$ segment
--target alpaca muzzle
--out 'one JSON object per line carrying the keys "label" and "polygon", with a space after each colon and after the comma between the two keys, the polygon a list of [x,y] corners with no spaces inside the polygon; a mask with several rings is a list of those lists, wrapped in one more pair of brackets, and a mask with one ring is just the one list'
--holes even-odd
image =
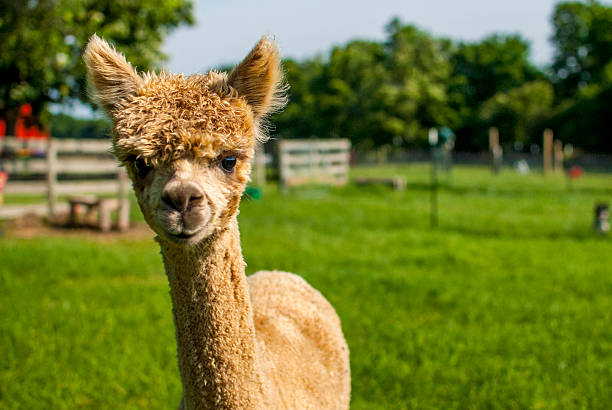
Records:
{"label": "alpaca muzzle", "polygon": [[204,193],[196,183],[189,181],[179,181],[175,180],[167,184],[161,196],[162,205],[169,209],[174,210],[180,213],[184,213],[191,209],[199,206],[203,203],[204,197]]}
{"label": "alpaca muzzle", "polygon": [[189,181],[184,181],[175,179],[171,181],[166,185],[160,198],[160,206],[158,216],[161,226],[170,239],[182,242],[196,236],[205,226],[210,214],[205,194],[197,183]]}

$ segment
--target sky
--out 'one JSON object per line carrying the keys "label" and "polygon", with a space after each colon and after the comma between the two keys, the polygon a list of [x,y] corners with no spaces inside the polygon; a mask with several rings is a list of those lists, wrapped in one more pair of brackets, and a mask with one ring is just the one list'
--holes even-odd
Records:
{"label": "sky", "polygon": [[221,65],[237,63],[245,56],[262,35],[267,34],[274,36],[280,46],[283,57],[301,59],[319,54],[326,55],[334,45],[341,45],[353,39],[383,40],[385,36],[384,26],[396,15],[406,24],[413,24],[433,35],[448,37],[456,40],[477,41],[492,33],[518,33],[531,43],[531,60],[542,67],[552,61],[552,49],[549,39],[552,32],[550,20],[556,0],[368,0],[305,0],[300,1],[282,0],[232,0],[210,1],[195,0],[196,26],[178,28],[170,34],[164,44],[163,49],[170,57],[164,66],[174,72],[194,73],[204,71]]}

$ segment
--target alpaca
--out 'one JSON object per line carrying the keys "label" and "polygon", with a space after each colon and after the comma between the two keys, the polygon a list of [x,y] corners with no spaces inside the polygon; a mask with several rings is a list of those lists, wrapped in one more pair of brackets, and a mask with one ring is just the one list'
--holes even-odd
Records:
{"label": "alpaca", "polygon": [[138,74],[127,60],[105,41],[94,34],[85,49],[84,56],[93,96],[113,121],[112,152],[127,170],[144,217],[155,233],[169,282],[178,349],[178,362],[184,394],[179,409],[344,409],[349,407],[350,395],[349,353],[336,312],[323,296],[297,275],[277,271],[263,271],[246,278],[237,220],[239,202],[250,175],[250,162],[256,141],[266,139],[265,117],[283,107],[285,102],[280,58],[275,43],[263,37],[245,59],[228,74],[212,71],[206,75]]}

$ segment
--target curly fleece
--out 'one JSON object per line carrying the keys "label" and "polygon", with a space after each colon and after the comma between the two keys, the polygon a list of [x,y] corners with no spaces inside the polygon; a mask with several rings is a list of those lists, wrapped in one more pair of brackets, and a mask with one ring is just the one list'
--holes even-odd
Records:
{"label": "curly fleece", "polygon": [[237,92],[227,84],[227,76],[223,73],[211,72],[206,75],[194,75],[188,76],[162,73],[159,75],[149,74],[138,91],[138,95],[114,110],[112,114],[115,119],[115,137],[113,147],[114,154],[122,161],[131,156],[143,157],[152,165],[178,159],[186,156],[214,158],[227,151],[237,151],[249,154],[253,147],[254,119],[244,98],[239,97]]}

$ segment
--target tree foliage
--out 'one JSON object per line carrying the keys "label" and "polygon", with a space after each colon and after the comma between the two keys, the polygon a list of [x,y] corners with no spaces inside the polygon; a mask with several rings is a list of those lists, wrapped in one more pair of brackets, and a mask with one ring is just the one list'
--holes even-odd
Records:
{"label": "tree foliage", "polygon": [[[487,37],[479,42],[467,43],[463,42],[458,44],[450,58],[452,69],[452,79],[448,89],[451,106],[456,112],[459,119],[455,124],[457,136],[456,146],[460,149],[481,150],[487,148],[488,140],[488,128],[497,120],[503,118],[499,114],[492,118],[482,115],[483,104],[497,95],[501,96],[513,89],[520,87],[526,82],[530,82],[544,77],[543,73],[538,70],[529,60],[529,42],[517,35],[504,36],[496,34]],[[502,140],[511,140],[515,138],[514,132],[517,128],[512,127],[501,127]],[[503,116],[508,120],[509,116]]]}
{"label": "tree foliage", "polygon": [[608,79],[602,84],[592,85],[578,92],[574,99],[568,100],[557,109],[556,115],[552,118],[551,123],[561,141],[592,151],[612,153],[612,133],[610,129],[610,118],[612,118],[612,81]]}
{"label": "tree foliage", "polygon": [[[537,68],[529,59],[529,42],[518,35],[493,34],[479,41],[459,42],[437,37],[397,19],[389,21],[384,41],[355,40],[333,48],[329,54],[299,61],[290,59],[285,61],[286,76],[291,87],[289,107],[272,119],[278,134],[286,138],[348,137],[358,149],[366,150],[385,146],[401,148],[426,145],[427,128],[448,126],[455,132],[457,149],[487,150],[487,131],[490,126],[498,126],[503,144],[540,142],[542,127],[551,127],[562,140],[589,150],[612,152],[612,137],[605,122],[612,115],[612,8],[594,0],[557,3],[552,13],[554,60],[550,67]],[[36,113],[41,114],[48,102],[63,102],[78,98],[85,100],[84,85],[85,72],[79,56],[87,38],[94,32],[113,40],[134,64],[144,70],[155,68],[165,57],[160,50],[162,39],[173,27],[193,21],[191,0],[39,0],[29,1],[7,0],[0,5],[0,116],[8,116],[24,102],[31,102]],[[55,130],[67,136],[67,118],[55,120]],[[76,129],[102,125],[78,123]]]}
{"label": "tree foliage", "polygon": [[529,42],[518,35],[492,35],[475,42],[457,42],[432,36],[395,18],[387,26],[387,38],[381,42],[355,40],[333,49],[328,57],[302,61],[286,61],[292,101],[287,110],[275,118],[279,132],[286,137],[347,137],[361,150],[383,146],[400,147],[425,145],[428,127],[450,126],[455,132],[457,149],[479,150],[488,149],[488,127],[499,127],[502,143],[509,145],[539,143],[543,127],[552,127],[562,140],[590,150],[606,150],[611,153],[610,132],[605,127],[605,118],[611,117],[610,85],[612,81],[612,8],[592,0],[585,3],[563,2],[557,4],[553,13],[555,60],[549,71],[538,68],[529,60]]}
{"label": "tree foliage", "polygon": [[558,104],[556,115],[552,118],[551,123],[560,138],[575,145],[591,150],[612,152],[612,134],[609,127],[609,119],[612,115],[612,7],[590,0],[585,3],[577,2],[566,2],[557,4],[552,17],[554,33],[552,38],[555,50],[551,79],[554,85]]}
{"label": "tree foliage", "polygon": [[53,138],[63,139],[67,138],[72,139],[105,139],[109,137],[110,129],[110,121],[106,118],[75,118],[66,114],[61,113],[52,116],[50,120],[50,128]]}
{"label": "tree foliage", "polygon": [[290,60],[285,63],[288,80],[291,86],[291,103],[286,110],[276,118],[279,132],[287,137],[348,137],[358,148],[367,149],[383,145],[398,146],[425,141],[428,126],[449,121],[453,113],[447,103],[446,85],[450,78],[450,66],[446,54],[449,42],[436,39],[412,26],[404,26],[397,20],[393,20],[388,27],[389,40],[384,43],[357,40],[334,48],[326,61],[319,59],[307,60],[300,63]]}
{"label": "tree foliage", "polygon": [[580,89],[592,84],[601,83],[606,75],[612,72],[612,7],[603,5],[596,1],[590,0],[585,3],[579,2],[566,2],[557,4],[552,19],[554,33],[552,39],[555,49],[554,60],[552,66],[552,79],[555,84],[558,98],[573,98]]}
{"label": "tree foliage", "polygon": [[460,43],[450,59],[453,69],[453,74],[458,80],[451,90],[460,94],[463,98],[462,103],[469,109],[477,109],[480,104],[500,92],[505,92],[522,84],[544,76],[529,60],[529,43],[517,35],[504,36],[496,34],[486,38],[482,41],[477,43]]}
{"label": "tree foliage", "polygon": [[396,118],[404,121],[404,126],[400,142],[424,141],[429,127],[448,124],[453,121],[453,111],[449,105],[447,89],[451,78],[451,68],[449,60],[450,52],[450,43],[443,39],[437,39],[413,26],[402,26],[399,20],[394,19],[387,27],[389,38],[386,44],[388,52],[387,59],[387,68],[392,84],[395,88],[394,99],[390,108]]}
{"label": "tree foliage", "polygon": [[170,30],[184,23],[193,23],[192,4],[189,0],[37,0],[32,1],[8,0],[0,3],[0,107],[0,116],[7,118],[9,127],[19,107],[24,102],[31,102],[35,113],[40,119],[49,103],[62,103],[74,98],[86,101],[85,84],[85,70],[80,58],[82,50],[88,39],[95,32],[114,41],[134,64],[141,69],[153,69],[165,56],[161,51],[162,40]]}
{"label": "tree foliage", "polygon": [[388,136],[387,125],[387,118],[384,109],[388,99],[387,90],[385,82],[384,51],[380,43],[360,41],[354,41],[343,47],[336,47],[331,53],[329,62],[323,71],[320,79],[322,87],[320,98],[318,102],[320,114],[331,119],[327,131],[329,136],[336,137],[350,135],[354,143],[360,145],[371,146],[373,140],[383,140]]}
{"label": "tree foliage", "polygon": [[539,135],[543,127],[545,120],[549,118],[552,112],[553,94],[552,85],[546,81],[532,81],[505,92],[499,92],[483,103],[479,115],[486,125],[495,126],[499,129],[502,136],[510,136],[514,142],[524,143],[535,142],[530,140],[531,136]]}
{"label": "tree foliage", "polygon": [[[316,59],[299,62],[288,60],[285,65],[291,89],[291,102],[286,111],[275,118],[279,132],[286,137],[348,137],[360,150],[384,146],[404,147],[426,144],[427,130],[431,127],[449,126],[458,130],[462,137],[484,132],[483,121],[479,115],[481,105],[495,94],[519,87],[525,82],[544,77],[528,60],[528,43],[517,36],[492,36],[479,43],[462,43],[455,45],[450,40],[434,37],[411,25],[404,25],[396,18],[387,25],[387,37],[384,42],[354,41],[334,48],[326,60]],[[478,144],[470,145],[464,141],[463,146],[469,148],[481,148]]]}

